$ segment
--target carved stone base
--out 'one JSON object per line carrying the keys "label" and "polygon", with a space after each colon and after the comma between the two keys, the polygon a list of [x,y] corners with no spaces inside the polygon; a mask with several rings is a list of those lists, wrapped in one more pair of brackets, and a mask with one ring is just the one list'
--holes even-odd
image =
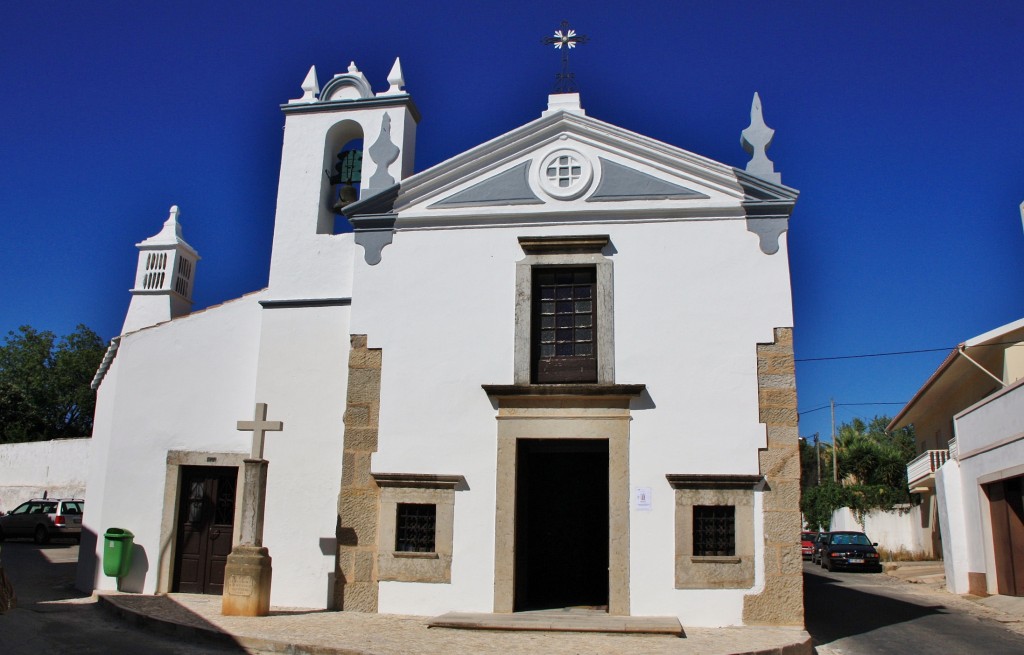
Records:
{"label": "carved stone base", "polygon": [[272,572],[271,559],[267,548],[249,545],[237,545],[227,559],[225,571],[225,581],[222,602],[222,614],[226,616],[265,616],[269,614]]}

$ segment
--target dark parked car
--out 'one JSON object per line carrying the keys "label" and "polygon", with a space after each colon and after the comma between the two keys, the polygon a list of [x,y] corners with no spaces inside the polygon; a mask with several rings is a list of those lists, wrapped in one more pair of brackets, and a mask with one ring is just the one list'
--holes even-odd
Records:
{"label": "dark parked car", "polygon": [[871,542],[863,532],[854,532],[840,531],[831,532],[827,543],[821,553],[821,558],[826,569],[830,571],[838,569],[855,569],[877,571],[882,571],[878,553],[875,549],[876,544]]}
{"label": "dark parked car", "polygon": [[823,565],[821,558],[821,553],[828,540],[829,532],[819,532],[814,542],[814,548],[811,557],[811,562],[815,564],[819,564]]}
{"label": "dark parked car", "polygon": [[47,543],[51,537],[67,536],[76,539],[80,538],[84,500],[68,498],[43,498],[29,500],[0,518],[0,541],[9,537],[31,537],[39,544]]}
{"label": "dark parked car", "polygon": [[818,533],[811,531],[802,531],[800,537],[802,558],[805,560],[810,560],[814,551],[814,542],[817,537]]}

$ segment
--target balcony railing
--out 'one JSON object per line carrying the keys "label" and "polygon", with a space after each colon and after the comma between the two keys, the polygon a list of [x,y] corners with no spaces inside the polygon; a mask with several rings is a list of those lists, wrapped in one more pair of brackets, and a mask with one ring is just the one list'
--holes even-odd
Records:
{"label": "balcony railing", "polygon": [[941,449],[943,450],[928,450],[918,456],[907,464],[907,473],[908,483],[912,488],[918,482],[933,474],[944,463],[949,459],[949,450]]}
{"label": "balcony railing", "polygon": [[954,460],[958,459],[958,451],[957,438],[949,439],[948,446],[949,458]]}

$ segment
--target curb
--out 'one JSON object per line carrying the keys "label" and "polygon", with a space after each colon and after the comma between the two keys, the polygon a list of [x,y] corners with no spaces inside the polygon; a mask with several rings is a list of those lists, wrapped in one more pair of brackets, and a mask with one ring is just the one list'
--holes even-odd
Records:
{"label": "curb", "polygon": [[[231,634],[218,628],[193,625],[138,612],[117,603],[117,594],[96,594],[97,604],[106,612],[132,625],[167,636],[185,640],[199,640],[222,646],[235,646],[247,649],[287,655],[377,655],[372,652],[359,649],[291,643],[270,639]],[[805,630],[801,630],[797,635],[798,640],[782,646],[735,652],[729,655],[813,655],[814,651],[811,635]]]}
{"label": "curb", "polygon": [[118,604],[112,595],[104,594],[96,594],[98,605],[105,611],[132,625],[167,636],[183,639],[201,640],[210,643],[223,646],[238,646],[242,648],[289,655],[375,655],[361,650],[289,643],[275,640],[231,634],[222,630],[191,625],[134,611]]}

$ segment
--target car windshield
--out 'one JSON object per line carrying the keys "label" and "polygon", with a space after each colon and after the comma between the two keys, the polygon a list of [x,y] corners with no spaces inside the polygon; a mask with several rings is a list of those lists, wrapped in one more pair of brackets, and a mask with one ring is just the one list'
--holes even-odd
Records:
{"label": "car windshield", "polygon": [[832,535],[831,542],[832,544],[841,545],[859,545],[863,546],[872,545],[867,536],[861,533],[854,533],[852,534],[836,534]]}

